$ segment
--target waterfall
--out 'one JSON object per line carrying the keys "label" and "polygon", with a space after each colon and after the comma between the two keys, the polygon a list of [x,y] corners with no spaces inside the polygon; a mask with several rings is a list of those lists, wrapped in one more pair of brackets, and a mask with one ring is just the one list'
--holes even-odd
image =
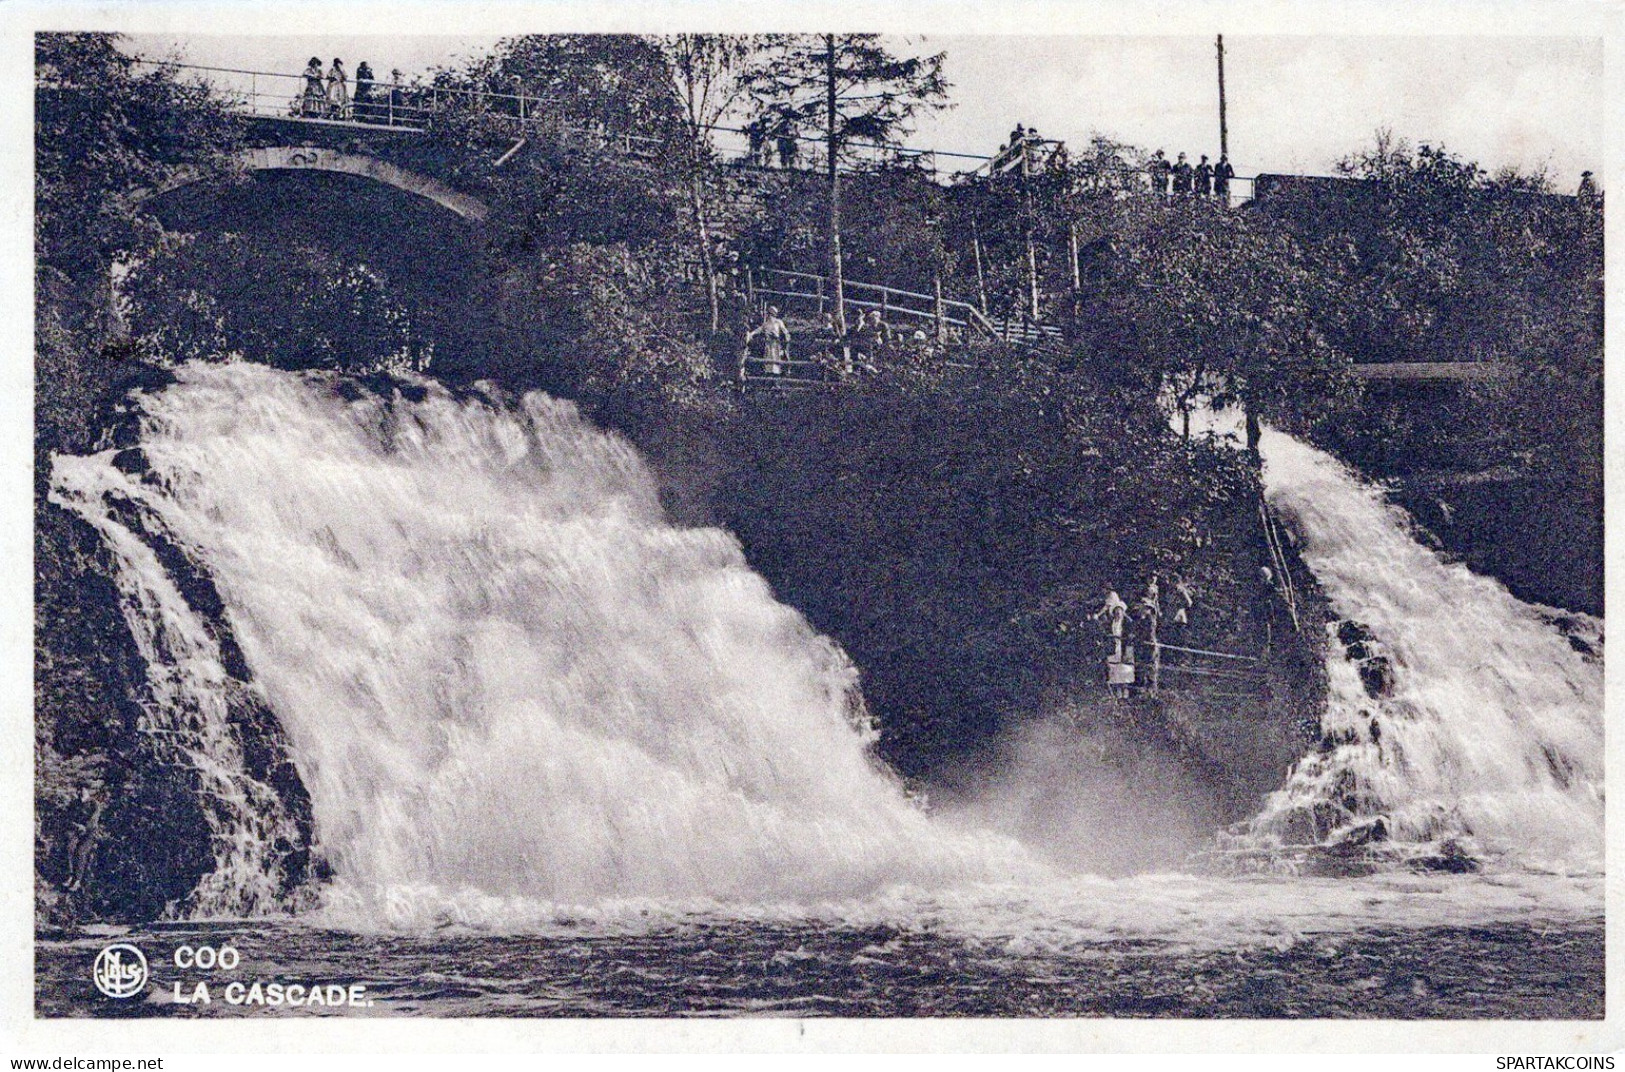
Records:
{"label": "waterfall", "polygon": [[80,515],[100,533],[114,561],[123,617],[147,670],[139,731],[148,735],[154,754],[191,772],[208,828],[215,865],[183,904],[169,906],[169,914],[209,917],[262,914],[282,908],[287,891],[305,875],[290,873],[289,858],[306,841],[287,800],[250,764],[240,726],[245,710],[263,709],[263,701],[237,671],[218,630],[185,596],[174,570],[189,568],[189,562],[167,562],[157,548],[174,549],[173,538],[159,515],[145,505],[147,489],[111,462],[113,452],[93,458],[56,457],[53,468],[52,501]]}
{"label": "waterfall", "polygon": [[1407,516],[1328,455],[1272,430],[1262,442],[1267,498],[1299,535],[1301,557],[1318,580],[1339,619],[1327,639],[1330,690],[1321,749],[1300,761],[1244,832],[1243,843],[1266,848],[1314,845],[1443,854],[1442,860],[1498,859],[1525,866],[1600,868],[1603,849],[1603,680],[1600,621],[1523,604],[1498,583],[1440,557],[1414,539]]}
{"label": "waterfall", "polygon": [[[139,397],[144,474],[127,474],[111,452],[58,463],[57,491],[121,548],[121,574],[142,591],[134,617],[161,621],[169,632],[206,634],[184,602],[166,593],[140,542],[118,525],[110,504],[122,499],[150,513],[215,581],[229,626],[278,720],[311,800],[317,849],[333,870],[329,900],[377,918],[406,920],[478,899],[568,906],[641,898],[759,903],[863,898],[889,887],[1033,876],[1043,872],[1012,841],[935,825],[872,754],[854,666],[750,570],[735,539],[716,528],[676,528],[664,519],[650,473],[628,443],[590,427],[571,405],[536,393],[515,402],[411,379],[375,384],[246,364],[190,365],[168,389]],[[153,698],[206,727],[187,746],[199,768],[241,766],[209,733],[222,716],[197,702],[218,662],[201,645],[171,655],[189,668],[188,695]],[[250,862],[221,871],[220,881],[252,882]],[[223,819],[252,828],[256,804]]]}

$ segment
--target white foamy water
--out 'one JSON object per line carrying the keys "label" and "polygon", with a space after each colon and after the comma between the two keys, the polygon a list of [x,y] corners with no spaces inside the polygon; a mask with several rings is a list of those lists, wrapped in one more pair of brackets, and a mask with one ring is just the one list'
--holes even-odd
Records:
{"label": "white foamy water", "polygon": [[[906,920],[1039,950],[1128,936],[1214,945],[1381,923],[1416,926],[1484,919],[1565,919],[1595,914],[1601,890],[1595,877],[1554,878],[1512,868],[1477,876],[1380,876],[1354,881],[1145,875],[1117,880],[1060,875],[1008,838],[928,817],[872,757],[853,666],[749,569],[734,538],[716,529],[678,529],[664,520],[649,472],[629,445],[582,422],[572,406],[535,394],[518,403],[455,395],[424,381],[409,400],[357,392],[340,378],[239,364],[184,366],[178,384],[142,400],[148,477],[126,475],[106,455],[57,461],[56,496],[99,528],[115,552],[132,627],[173,687],[154,689],[154,718],[189,730],[174,745],[214,777],[220,864],[197,911],[225,915],[268,910],[276,865],[264,849],[285,819],[266,788],[246,778],[219,694],[225,674],[208,629],[111,503],[139,509],[207,570],[312,799],[317,849],[334,867],[318,919],[350,927],[417,927],[449,922],[519,930],[662,924],[687,918]],[[1435,837],[1440,813],[1511,862],[1583,855],[1600,837],[1600,678],[1595,666],[1561,657],[1565,684],[1555,686],[1538,666],[1568,647],[1529,607],[1418,547],[1375,495],[1308,448],[1270,437],[1270,495],[1305,533],[1304,554],[1343,613],[1367,622],[1396,662],[1382,745],[1355,745],[1304,761],[1254,825],[1259,843],[1281,842],[1289,815],[1324,808],[1344,778],[1361,786],[1361,815],[1391,815],[1397,837]],[[1464,671],[1444,657],[1465,636],[1481,637],[1496,685],[1457,699]],[[1335,665],[1329,728],[1364,723],[1359,701]],[[1530,763],[1547,748],[1578,773],[1562,786]]]}
{"label": "white foamy water", "polygon": [[[1329,639],[1330,698],[1321,726],[1338,744],[1301,762],[1251,825],[1251,835],[1261,844],[1329,843],[1379,819],[1395,845],[1456,845],[1519,865],[1600,869],[1603,849],[1603,673],[1600,659],[1584,657],[1539,609],[1517,600],[1500,584],[1443,559],[1412,538],[1405,515],[1329,456],[1280,433],[1268,432],[1262,442],[1268,498],[1301,536],[1301,552],[1339,617],[1363,624],[1374,638],[1370,653],[1388,660],[1392,684],[1372,696],[1336,636]],[[1573,614],[1585,632],[1600,636],[1600,622]]]}
{"label": "white foamy water", "polygon": [[133,525],[168,535],[159,517],[142,508],[129,478],[100,458],[57,457],[54,468],[52,500],[80,515],[100,533],[115,564],[124,617],[146,669],[146,687],[139,699],[143,713],[140,728],[158,757],[194,771],[216,865],[182,905],[169,905],[170,914],[227,915],[259,914],[281,909],[286,877],[282,853],[300,840],[295,824],[277,791],[248,774],[241,740],[231,718],[231,690],[242,687],[229,676],[219,642],[185,598],[151,546],[132,529]]}
{"label": "white foamy water", "polygon": [[[706,898],[726,902],[865,897],[892,885],[1031,876],[1041,872],[1012,841],[934,828],[870,754],[854,668],[839,650],[773,597],[728,533],[666,524],[649,473],[629,445],[584,423],[572,406],[537,394],[509,407],[429,388],[422,401],[339,396],[337,379],[243,364],[184,367],[180,384],[144,401],[143,446],[155,478],[150,485],[120,473],[106,456],[77,463],[75,483],[142,501],[213,574],[247,661],[285,728],[314,809],[318,847],[335,868],[335,898],[387,917],[471,897],[588,904],[610,898]],[[154,565],[132,560],[125,568],[146,575]]]}

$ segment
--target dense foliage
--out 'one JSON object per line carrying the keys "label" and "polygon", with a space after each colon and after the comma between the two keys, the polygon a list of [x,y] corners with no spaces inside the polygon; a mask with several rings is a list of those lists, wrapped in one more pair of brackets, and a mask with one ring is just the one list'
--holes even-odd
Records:
{"label": "dense foliage", "polygon": [[160,188],[182,169],[221,169],[224,151],[233,148],[240,133],[238,120],[202,86],[182,82],[168,69],[140,67],[121,49],[114,34],[43,34],[36,35],[35,145],[35,220],[38,263],[78,276],[103,271],[115,255],[137,249],[156,232],[155,223],[136,205],[138,194]]}
{"label": "dense foliage", "polygon": [[286,368],[330,368],[354,371],[429,366],[434,346],[414,325],[410,310],[393,295],[384,277],[364,263],[348,262],[319,247],[255,235],[167,235],[137,263],[121,289],[129,308],[129,319],[142,330],[137,342],[142,350],[174,361],[244,359]]}
{"label": "dense foliage", "polygon": [[[943,759],[986,744],[1002,725],[1034,715],[1046,691],[1098,689],[1100,627],[1087,620],[1109,588],[1137,596],[1155,573],[1192,582],[1205,608],[1236,607],[1247,579],[1247,524],[1257,492],[1256,476],[1238,451],[1211,440],[1184,441],[1173,434],[1155,406],[1036,361],[981,372],[892,374],[840,396],[755,400],[739,420],[718,510],[781,594],[839,640],[865,671],[865,692],[881,719],[886,756],[909,774],[926,774]],[[1247,625],[1220,608],[1209,623],[1208,642],[1234,644]]]}

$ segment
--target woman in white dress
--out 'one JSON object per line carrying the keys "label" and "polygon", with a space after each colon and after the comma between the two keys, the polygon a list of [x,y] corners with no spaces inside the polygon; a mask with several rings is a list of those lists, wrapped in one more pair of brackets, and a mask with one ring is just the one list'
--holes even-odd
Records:
{"label": "woman in white dress", "polygon": [[347,75],[340,59],[335,58],[327,74],[327,91],[329,111],[329,118],[345,120],[350,119],[350,99]]}

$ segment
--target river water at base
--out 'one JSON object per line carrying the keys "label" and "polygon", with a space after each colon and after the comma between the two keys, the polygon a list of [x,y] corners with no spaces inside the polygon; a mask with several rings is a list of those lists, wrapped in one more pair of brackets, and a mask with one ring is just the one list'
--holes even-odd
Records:
{"label": "river water at base", "polygon": [[[901,892],[860,905],[678,908],[628,903],[569,911],[499,932],[446,917],[438,927],[408,932],[325,926],[320,918],[186,922],[54,936],[37,944],[37,1011],[44,1016],[406,1016],[559,1017],[727,1015],[887,1017],[938,1016],[1449,1019],[1456,1018],[1583,1019],[1603,1016],[1604,945],[1601,878],[1530,874],[1422,875],[1396,873],[1356,878],[1149,876],[1115,880],[1073,879],[1044,889],[984,888],[949,896]],[[142,1000],[114,1001],[95,992],[90,971],[99,950],[114,940],[139,946],[153,968]],[[364,1005],[294,1007],[254,1003],[252,984],[365,986]],[[234,948],[242,958],[233,970],[176,969],[175,950],[203,945]]]}
{"label": "river water at base", "polygon": [[[37,1013],[46,1017],[439,1016],[472,1017],[741,1016],[943,1017],[947,1016],[1468,1019],[1594,1019],[1603,1017],[1604,937],[1602,921],[1563,925],[1501,923],[1488,926],[1361,930],[1269,944],[1197,950],[1126,938],[1061,952],[1027,950],[1012,941],[973,939],[927,928],[883,924],[831,926],[811,921],[768,923],[697,917],[643,933],[494,936],[465,933],[368,935],[298,924],[228,923],[145,928],[120,936],[143,947],[156,965],[145,999],[121,1002],[101,997],[90,984],[91,965],[106,935],[39,944]],[[364,1006],[344,1007],[242,1004],[254,981],[364,987]],[[171,966],[175,947],[228,944],[242,955],[236,971],[182,971]],[[209,1003],[195,1002],[199,981],[209,988]]]}

